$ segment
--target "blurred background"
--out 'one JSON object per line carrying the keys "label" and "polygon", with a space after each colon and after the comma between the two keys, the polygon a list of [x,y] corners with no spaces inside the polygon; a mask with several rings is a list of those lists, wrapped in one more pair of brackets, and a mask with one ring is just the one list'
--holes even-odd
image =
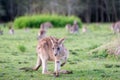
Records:
{"label": "blurred background", "polygon": [[13,21],[15,18],[21,16],[26,15],[43,14],[58,14],[68,16],[74,15],[79,17],[84,22],[88,22],[86,23],[93,22],[114,22],[119,20],[120,18],[120,0],[0,0],[0,23],[5,22]]}

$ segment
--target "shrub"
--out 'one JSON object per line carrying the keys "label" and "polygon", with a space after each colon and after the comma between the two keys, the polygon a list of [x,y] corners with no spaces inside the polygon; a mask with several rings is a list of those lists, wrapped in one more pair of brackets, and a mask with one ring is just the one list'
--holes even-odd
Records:
{"label": "shrub", "polygon": [[26,51],[26,47],[22,45],[19,45],[18,48],[21,52],[25,52]]}
{"label": "shrub", "polygon": [[73,24],[73,21],[76,20],[77,20],[80,27],[82,26],[81,20],[77,17],[73,16],[67,16],[53,15],[35,15],[31,16],[25,16],[19,17],[14,20],[14,27],[17,28],[23,28],[27,27],[31,28],[35,27],[33,28],[39,28],[40,24],[46,22],[51,22],[52,23],[54,27],[63,27],[67,24],[70,23],[68,24]]}

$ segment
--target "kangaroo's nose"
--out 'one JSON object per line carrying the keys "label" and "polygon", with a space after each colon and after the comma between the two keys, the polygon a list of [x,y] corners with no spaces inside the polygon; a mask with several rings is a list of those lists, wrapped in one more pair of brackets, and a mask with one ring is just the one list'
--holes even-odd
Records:
{"label": "kangaroo's nose", "polygon": [[54,55],[57,56],[57,53]]}

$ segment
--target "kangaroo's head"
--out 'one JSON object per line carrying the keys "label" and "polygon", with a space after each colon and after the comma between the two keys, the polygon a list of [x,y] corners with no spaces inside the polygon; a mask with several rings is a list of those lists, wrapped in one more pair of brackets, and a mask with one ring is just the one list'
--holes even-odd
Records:
{"label": "kangaroo's head", "polygon": [[52,48],[54,56],[59,56],[61,54],[61,50],[63,45],[63,43],[65,39],[66,38],[57,39],[53,37],[50,37],[50,39],[52,43]]}

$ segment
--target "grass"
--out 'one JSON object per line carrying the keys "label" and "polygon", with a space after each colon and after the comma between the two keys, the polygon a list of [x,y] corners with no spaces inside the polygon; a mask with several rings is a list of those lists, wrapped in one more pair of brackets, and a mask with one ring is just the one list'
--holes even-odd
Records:
{"label": "grass", "polygon": [[[88,28],[89,30],[88,32],[84,34],[81,32],[77,35],[71,35],[66,32],[65,28],[55,28],[49,29],[47,35],[50,36],[52,35],[53,36],[60,38],[65,36],[66,37],[65,46],[69,49],[70,53],[68,61],[66,65],[62,67],[62,69],[71,70],[73,71],[73,74],[61,74],[60,77],[56,78],[51,75],[44,75],[41,73],[42,67],[37,71],[23,71],[19,70],[20,68],[25,67],[32,67],[35,65],[37,56],[36,55],[36,46],[38,42],[37,39],[37,35],[38,29],[30,29],[30,31],[29,32],[25,32],[23,29],[19,29],[15,30],[15,34],[13,35],[8,34],[8,29],[6,28],[2,28],[4,31],[4,35],[0,35],[0,80],[119,80],[120,78],[120,59],[116,59],[113,57],[112,56],[108,57],[104,56],[104,51],[101,51],[100,54],[88,54],[88,53],[90,50],[95,48],[112,40],[117,36],[113,34],[108,27],[109,27],[110,24],[100,24],[100,26],[97,30],[96,26],[94,30],[94,26],[96,24],[90,24]],[[54,71],[54,64],[53,62],[49,62],[48,65],[48,70],[53,71]],[[21,51],[21,47],[22,49],[24,51]]]}

